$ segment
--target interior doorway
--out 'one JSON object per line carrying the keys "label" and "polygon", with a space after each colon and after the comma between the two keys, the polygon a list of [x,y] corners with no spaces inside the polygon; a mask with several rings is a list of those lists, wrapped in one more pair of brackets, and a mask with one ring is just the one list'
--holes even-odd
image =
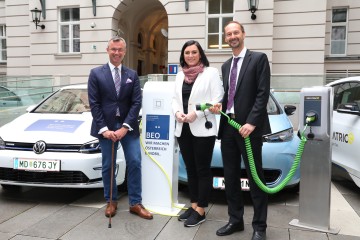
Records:
{"label": "interior doorway", "polygon": [[127,54],[124,60],[124,64],[129,67],[138,71],[139,76],[153,74],[164,73],[168,62],[168,18],[166,10],[159,0],[146,0],[128,1],[122,0],[114,14],[114,19],[119,19],[112,23],[119,28],[114,30],[127,41]]}

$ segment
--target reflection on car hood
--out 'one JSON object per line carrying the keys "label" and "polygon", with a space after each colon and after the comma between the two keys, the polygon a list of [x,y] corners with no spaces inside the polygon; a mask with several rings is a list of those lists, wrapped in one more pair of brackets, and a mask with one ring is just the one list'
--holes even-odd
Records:
{"label": "reflection on car hood", "polygon": [[26,113],[0,128],[0,136],[4,141],[11,142],[28,142],[30,143],[42,140],[48,143],[67,144],[82,144],[95,139],[95,138],[90,135],[90,130],[92,118],[91,113],[75,114],[48,114]]}

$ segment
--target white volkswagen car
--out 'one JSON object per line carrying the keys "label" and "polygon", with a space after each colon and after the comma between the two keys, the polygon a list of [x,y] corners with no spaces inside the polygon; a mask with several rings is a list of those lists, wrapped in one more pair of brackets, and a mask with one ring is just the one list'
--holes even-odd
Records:
{"label": "white volkswagen car", "polygon": [[[52,94],[36,106],[30,109],[24,114],[0,128],[0,184],[5,188],[10,188],[17,186],[56,187],[75,188],[103,188],[102,177],[102,162],[101,151],[98,139],[91,136],[90,131],[92,118],[88,101],[87,85],[82,85],[63,87]],[[125,178],[126,164],[120,143],[116,161],[116,177],[118,185],[126,184]]]}
{"label": "white volkswagen car", "polygon": [[332,145],[332,162],[347,172],[350,177],[359,188],[360,186],[360,76],[337,80],[327,85],[333,88],[334,97],[333,106],[333,132],[331,137]]}

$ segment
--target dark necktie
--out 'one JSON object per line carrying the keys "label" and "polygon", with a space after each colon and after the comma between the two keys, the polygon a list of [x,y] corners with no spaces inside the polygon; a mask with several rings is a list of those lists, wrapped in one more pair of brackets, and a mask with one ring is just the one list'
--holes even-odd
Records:
{"label": "dark necktie", "polygon": [[230,83],[228,95],[227,109],[230,110],[231,108],[234,104],[234,99],[236,86],[237,70],[237,64],[240,57],[238,57],[233,59],[233,65],[230,74]]}
{"label": "dark necktie", "polygon": [[119,95],[120,89],[121,80],[120,77],[118,69],[119,70],[116,66],[115,68],[115,77],[114,81],[117,95]]}

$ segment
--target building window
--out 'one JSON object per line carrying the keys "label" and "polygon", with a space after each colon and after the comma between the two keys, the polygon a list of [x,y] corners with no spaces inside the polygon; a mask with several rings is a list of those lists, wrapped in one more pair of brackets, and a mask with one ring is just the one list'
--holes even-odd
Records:
{"label": "building window", "polygon": [[6,62],[7,60],[7,53],[6,36],[6,26],[4,25],[0,25],[0,52],[1,50],[0,58],[0,62]]}
{"label": "building window", "polygon": [[331,55],[346,55],[347,32],[347,12],[348,12],[347,8],[340,8],[338,9],[333,9],[332,12],[332,18],[331,39]]}
{"label": "building window", "polygon": [[59,24],[60,38],[59,43],[60,41],[60,52],[63,53],[73,53],[80,52],[80,13],[79,8],[69,8],[67,9],[60,9],[60,20]]}
{"label": "building window", "polygon": [[234,14],[234,0],[208,0],[207,17],[207,45],[208,49],[224,49],[229,48],[228,44],[225,41],[224,31],[224,27],[226,23],[233,20]]}

